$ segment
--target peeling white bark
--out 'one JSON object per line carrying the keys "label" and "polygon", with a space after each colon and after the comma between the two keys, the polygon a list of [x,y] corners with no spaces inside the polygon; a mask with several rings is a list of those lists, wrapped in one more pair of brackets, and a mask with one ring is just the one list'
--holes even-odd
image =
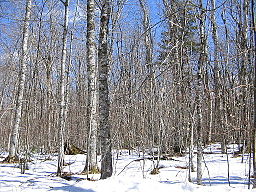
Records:
{"label": "peeling white bark", "polygon": [[87,144],[88,142],[87,157],[87,162],[85,167],[85,171],[89,171],[96,170],[98,169],[97,162],[97,141],[98,119],[98,96],[97,71],[98,71],[96,59],[96,55],[95,32],[95,1],[93,0],[88,0],[87,3],[87,59],[88,81],[88,133],[88,137]]}
{"label": "peeling white bark", "polygon": [[67,44],[68,28],[68,24],[69,12],[68,8],[69,4],[69,0],[65,0],[67,1],[63,2],[64,6],[64,27],[62,43],[62,56],[61,65],[60,84],[60,102],[59,121],[59,126],[58,124],[59,130],[59,151],[58,160],[57,175],[60,176],[62,175],[62,172],[64,164],[64,139],[65,119],[65,111],[66,107],[65,96],[66,90],[65,92],[66,84],[66,80],[65,76],[66,72],[66,68],[67,48]]}
{"label": "peeling white bark", "polygon": [[31,8],[32,0],[27,0],[26,3],[26,11],[23,30],[22,52],[21,59],[20,67],[19,80],[19,84],[16,102],[16,105],[14,113],[14,119],[12,131],[10,140],[9,157],[10,158],[14,158],[17,154],[17,152],[19,137],[20,124],[22,115],[22,109],[24,93],[25,84],[26,78],[27,64],[29,59],[28,56],[28,50],[29,30],[29,22],[31,15]]}

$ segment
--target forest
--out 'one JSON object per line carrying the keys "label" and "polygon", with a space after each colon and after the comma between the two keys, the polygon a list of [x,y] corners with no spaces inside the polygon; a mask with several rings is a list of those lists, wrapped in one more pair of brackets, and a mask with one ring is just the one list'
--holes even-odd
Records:
{"label": "forest", "polygon": [[[248,185],[256,189],[256,122],[256,6],[254,0],[0,0],[0,159],[0,171],[2,165],[19,164],[23,174],[32,154],[51,155],[56,154],[56,162],[55,175],[61,178],[67,177],[65,158],[71,155],[84,154],[84,162],[81,173],[88,176],[99,173],[101,181],[113,177],[115,157],[127,152],[127,156],[139,153],[138,159],[134,160],[143,162],[142,170],[144,179],[145,159],[154,162],[150,174],[158,174],[162,169],[160,161],[187,156],[186,167],[188,174],[187,181],[204,186],[205,154],[209,155],[213,152],[204,150],[219,144],[218,152],[229,163],[230,155],[237,156],[249,165]],[[230,152],[231,146],[237,150]],[[229,186],[231,176],[228,174]]]}

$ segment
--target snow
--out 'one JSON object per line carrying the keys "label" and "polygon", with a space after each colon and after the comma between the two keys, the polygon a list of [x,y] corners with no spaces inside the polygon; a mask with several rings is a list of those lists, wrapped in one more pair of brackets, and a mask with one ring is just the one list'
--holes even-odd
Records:
{"label": "snow", "polygon": [[[65,155],[65,161],[68,165],[65,167],[64,172],[73,173],[70,181],[55,176],[57,165],[57,155],[40,155],[36,154],[32,156],[33,161],[29,163],[29,170],[26,170],[25,174],[20,174],[19,164],[0,164],[0,192],[43,192],[47,191],[66,192],[156,192],[161,191],[184,192],[241,192],[256,191],[255,189],[248,190],[248,181],[249,159],[247,153],[244,157],[244,163],[241,163],[241,157],[233,158],[233,154],[237,149],[237,145],[228,146],[228,155],[230,170],[230,185],[229,187],[227,171],[228,167],[226,154],[220,154],[220,144],[214,144],[205,148],[204,161],[205,159],[203,178],[203,185],[196,185],[196,172],[192,173],[193,183],[188,182],[188,169],[182,169],[182,167],[186,167],[188,162],[188,156],[180,157],[173,157],[173,160],[160,160],[160,174],[154,175],[149,174],[153,168],[153,161],[149,159],[144,160],[137,160],[143,157],[134,152],[130,156],[127,150],[122,150],[117,159],[117,152],[113,153],[114,163],[114,172],[112,177],[104,180],[99,180],[99,174],[89,175],[90,180],[86,180],[86,175],[78,174],[84,169],[85,163],[85,155]],[[0,160],[6,157],[7,153],[2,153]],[[196,165],[196,153],[194,159],[194,165]],[[144,166],[144,174],[143,171],[143,164]]]}

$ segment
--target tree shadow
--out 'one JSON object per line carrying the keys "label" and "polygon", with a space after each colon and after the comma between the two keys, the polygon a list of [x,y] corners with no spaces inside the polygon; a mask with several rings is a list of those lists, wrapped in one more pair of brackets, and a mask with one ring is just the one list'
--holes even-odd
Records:
{"label": "tree shadow", "polygon": [[[221,185],[225,184],[225,185],[229,184],[228,179],[227,177],[221,176],[215,176],[217,177],[210,178],[210,181],[209,178],[204,178],[203,180],[203,184],[207,185],[211,184],[212,185]],[[242,184],[247,184],[247,180],[241,177],[235,176],[230,176],[230,183],[231,185]]]}
{"label": "tree shadow", "polygon": [[176,181],[159,181],[160,183],[169,184],[177,184],[182,182]]}
{"label": "tree shadow", "polygon": [[0,167],[11,168],[18,168],[18,164],[16,163],[12,163],[6,164],[8,163],[3,163],[1,164],[0,162]]}
{"label": "tree shadow", "polygon": [[77,187],[69,185],[65,186],[59,187],[54,187],[48,191],[63,191],[72,192],[70,191],[75,192],[95,192],[94,190],[81,188],[82,187]]}
{"label": "tree shadow", "polygon": [[0,183],[4,184],[2,183],[11,183],[9,182],[17,183],[15,182],[20,183],[23,181],[17,180],[8,180],[6,179],[2,180],[1,178]]}

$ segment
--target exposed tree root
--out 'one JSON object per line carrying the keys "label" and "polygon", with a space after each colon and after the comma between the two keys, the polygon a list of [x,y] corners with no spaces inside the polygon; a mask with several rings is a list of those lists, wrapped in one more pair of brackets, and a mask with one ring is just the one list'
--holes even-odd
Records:
{"label": "exposed tree root", "polygon": [[90,170],[89,170],[88,174],[86,170],[85,170],[81,172],[82,175],[93,174],[100,174],[101,172],[99,168],[98,167],[94,167]]}
{"label": "exposed tree root", "polygon": [[154,168],[150,173],[151,175],[155,175],[160,173],[160,172],[159,168]]}

